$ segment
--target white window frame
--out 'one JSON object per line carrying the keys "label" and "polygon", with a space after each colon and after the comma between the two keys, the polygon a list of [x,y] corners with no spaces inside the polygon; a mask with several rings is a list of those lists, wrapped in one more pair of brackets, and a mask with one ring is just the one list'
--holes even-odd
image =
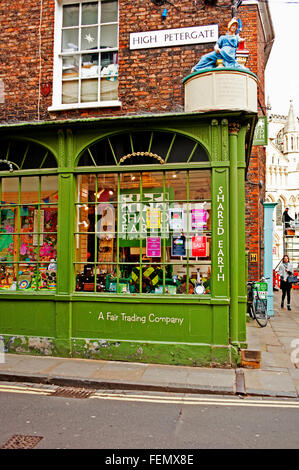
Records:
{"label": "white window frame", "polygon": [[[48,109],[49,112],[64,110],[69,110],[104,107],[118,107],[123,104],[118,100],[76,103],[64,104],[62,102],[62,65],[63,53],[61,52],[62,32],[63,8],[64,5],[89,3],[92,0],[56,0],[55,5],[55,14],[54,37],[54,54],[53,77],[53,92],[52,105]],[[116,50],[119,52],[119,41],[117,37],[117,48],[113,48],[108,50],[104,49],[104,52],[108,52]],[[118,24],[118,36],[119,34],[119,22]],[[97,1],[100,5],[100,0]],[[99,75],[99,82],[101,78]],[[118,19],[119,17],[119,11],[118,13]]]}

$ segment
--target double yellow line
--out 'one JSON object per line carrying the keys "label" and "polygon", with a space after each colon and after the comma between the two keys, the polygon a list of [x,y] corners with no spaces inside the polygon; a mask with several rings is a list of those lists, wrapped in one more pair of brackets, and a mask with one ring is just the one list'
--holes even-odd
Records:
{"label": "double yellow line", "polygon": [[[165,404],[172,404],[206,406],[244,407],[282,408],[288,408],[299,409],[299,400],[279,399],[274,399],[265,398],[255,399],[248,397],[241,399],[237,397],[227,398],[229,397],[210,397],[196,396],[192,397],[159,395],[124,393],[96,392],[88,398],[92,399],[131,402]],[[26,385],[12,385],[4,384],[0,386],[0,392],[20,394],[43,395],[50,396],[55,392],[55,388],[38,387],[34,385],[30,386]]]}
{"label": "double yellow line", "polygon": [[241,398],[211,397],[171,397],[150,395],[146,395],[115,393],[106,393],[97,392],[89,398],[93,399],[108,400],[114,400],[130,402],[137,402],[173,404],[205,406],[209,405],[230,407],[234,406],[253,407],[295,408],[299,409],[299,400],[295,401],[286,400],[264,399]]}

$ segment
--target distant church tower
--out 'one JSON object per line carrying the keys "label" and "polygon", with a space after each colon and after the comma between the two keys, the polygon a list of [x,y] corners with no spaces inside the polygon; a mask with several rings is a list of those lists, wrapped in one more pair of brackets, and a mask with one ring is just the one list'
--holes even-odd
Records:
{"label": "distant church tower", "polygon": [[286,123],[283,129],[284,136],[283,153],[288,156],[289,164],[289,171],[296,171],[297,167],[299,163],[299,128],[298,121],[295,115],[294,108],[292,100],[291,99],[289,111]]}
{"label": "distant church tower", "polygon": [[269,115],[269,141],[266,152],[266,200],[277,203],[274,213],[274,238],[273,255],[274,267],[278,264],[282,257],[286,248],[283,242],[283,235],[282,214],[287,206],[289,209],[289,213],[296,224],[295,237],[288,241],[288,255],[296,268],[299,262],[299,125],[294,108],[293,102],[291,99],[289,109],[288,116],[274,115]]}

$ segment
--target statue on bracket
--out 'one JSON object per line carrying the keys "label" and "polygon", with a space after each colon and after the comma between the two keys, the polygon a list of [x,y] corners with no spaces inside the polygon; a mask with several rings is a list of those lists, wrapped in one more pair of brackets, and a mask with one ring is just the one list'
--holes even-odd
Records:
{"label": "statue on bracket", "polygon": [[240,43],[246,41],[237,34],[239,24],[238,19],[234,17],[228,24],[227,31],[225,35],[220,36],[214,48],[214,51],[206,54],[202,56],[199,62],[193,67],[191,72],[197,72],[204,69],[212,68],[216,68],[217,64],[217,61],[221,60],[224,67],[236,68],[244,70],[248,70],[243,66],[239,64],[236,60],[236,52]]}

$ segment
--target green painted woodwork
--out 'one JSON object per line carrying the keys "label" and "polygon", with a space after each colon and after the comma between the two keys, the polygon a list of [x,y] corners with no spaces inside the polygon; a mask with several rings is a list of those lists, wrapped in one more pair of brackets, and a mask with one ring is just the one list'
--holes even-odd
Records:
{"label": "green painted woodwork", "polygon": [[[57,263],[57,292],[0,292],[0,335],[4,336],[5,343],[11,352],[161,363],[192,365],[237,365],[240,358],[240,347],[246,343],[246,271],[244,218],[245,214],[245,200],[244,177],[252,142],[253,132],[247,132],[248,124],[252,130],[256,121],[256,115],[241,112],[201,113],[93,119],[0,126],[0,143],[3,138],[31,140],[51,151],[57,160],[58,168],[54,170],[40,169],[30,170],[30,175],[59,173]],[[212,264],[211,295],[181,297],[169,295],[165,296],[82,293],[74,292],[74,277],[75,183],[77,173],[86,173],[120,171],[133,171],[133,166],[76,168],[81,152],[98,140],[120,133],[136,131],[170,131],[176,136],[181,134],[201,144],[209,155],[209,161],[197,163],[159,164],[138,166],[137,170],[198,169],[212,169],[212,237],[211,260]],[[229,125],[233,122],[240,122],[240,132],[229,133]],[[0,176],[11,176],[10,172],[1,172]],[[21,170],[17,175],[26,175],[28,171]]]}

